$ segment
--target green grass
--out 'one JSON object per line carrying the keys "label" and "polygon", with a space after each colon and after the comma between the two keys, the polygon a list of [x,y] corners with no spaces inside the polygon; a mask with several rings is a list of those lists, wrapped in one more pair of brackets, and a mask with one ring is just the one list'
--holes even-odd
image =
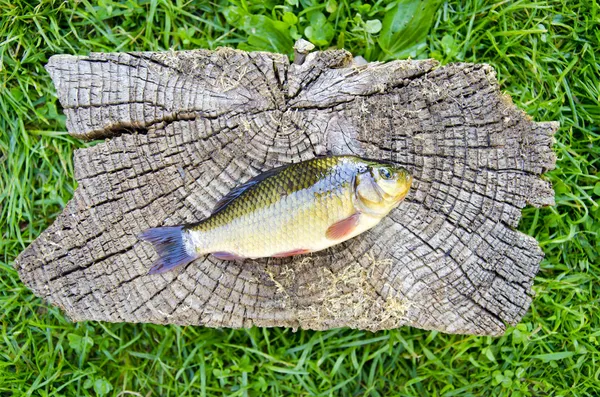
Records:
{"label": "green grass", "polygon": [[[0,373],[0,396],[24,395],[47,396],[111,395],[128,396],[229,395],[460,395],[600,395],[600,279],[600,175],[600,7],[592,0],[483,2],[474,0],[443,2],[421,9],[413,25],[400,10],[380,0],[373,5],[339,0],[320,4],[304,0],[290,0],[278,5],[269,0],[251,6],[240,0],[236,7],[220,0],[210,2],[122,1],[78,2],[0,0]],[[524,210],[520,229],[538,239],[546,255],[534,285],[536,296],[529,314],[501,338],[446,335],[409,328],[373,333],[348,330],[317,332],[271,329],[229,330],[192,327],[69,322],[58,309],[48,306],[23,286],[11,264],[18,253],[51,223],[74,192],[72,152],[85,144],[68,137],[49,76],[42,67],[54,53],[86,54],[91,51],[111,51],[213,48],[220,46],[290,52],[293,41],[304,34],[322,48],[343,47],[372,61],[408,57],[434,57],[445,63],[459,61],[491,63],[496,69],[502,87],[535,121],[558,120],[562,125],[556,136],[557,169],[546,175],[556,187],[556,207]]]}

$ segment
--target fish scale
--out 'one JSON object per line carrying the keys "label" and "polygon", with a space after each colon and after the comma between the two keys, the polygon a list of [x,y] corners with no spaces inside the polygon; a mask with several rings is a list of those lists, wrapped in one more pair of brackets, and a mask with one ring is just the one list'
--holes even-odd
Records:
{"label": "fish scale", "polygon": [[212,251],[229,252],[241,257],[263,257],[300,249],[313,250],[325,237],[325,232],[330,225],[354,213],[350,184],[356,167],[354,162],[342,157],[328,157],[291,165],[281,172],[248,189],[244,196],[239,198],[205,222],[190,230],[191,235],[195,234],[196,248],[202,253]]}
{"label": "fish scale", "polygon": [[412,179],[406,170],[384,161],[363,159],[355,156],[328,156],[280,167],[263,173],[234,189],[218,203],[210,217],[193,225],[149,229],[141,237],[154,243],[161,257],[150,272],[159,273],[188,262],[201,255],[212,254],[221,259],[257,258],[275,256],[287,256],[321,250],[351,238],[374,226],[404,198],[410,186]]}

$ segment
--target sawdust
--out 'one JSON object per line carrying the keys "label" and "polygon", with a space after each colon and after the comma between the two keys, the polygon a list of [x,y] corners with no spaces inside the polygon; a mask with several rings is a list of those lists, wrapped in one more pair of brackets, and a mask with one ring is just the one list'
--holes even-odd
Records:
{"label": "sawdust", "polygon": [[[308,257],[301,262],[281,266],[277,269],[273,268],[267,268],[266,273],[275,286],[282,302],[282,306],[296,309],[296,316],[302,328],[321,329],[330,328],[341,321],[351,324],[353,328],[375,330],[398,327],[403,325],[407,319],[406,315],[411,306],[409,301],[400,296],[393,295],[383,296],[376,290],[371,281],[375,279],[372,274],[377,267],[388,266],[394,262],[390,259],[376,259],[368,257],[370,265],[366,267],[355,261],[337,271],[333,271],[327,268],[320,269],[321,276],[316,282],[301,286],[296,286],[296,276],[306,270],[304,265],[310,264],[312,258]],[[301,290],[317,297],[307,304],[301,302],[297,297],[296,292]]]}

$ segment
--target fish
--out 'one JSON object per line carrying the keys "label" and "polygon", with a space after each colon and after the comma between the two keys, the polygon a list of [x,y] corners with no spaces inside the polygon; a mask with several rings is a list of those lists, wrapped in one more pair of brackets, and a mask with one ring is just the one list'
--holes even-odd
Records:
{"label": "fish", "polygon": [[287,257],[320,251],[350,239],[376,226],[388,213],[399,205],[409,192],[412,182],[412,176],[406,169],[389,161],[369,159],[350,155],[323,156],[271,169],[252,178],[232,190],[217,203],[209,217],[192,224],[151,228],[146,230],[139,236],[142,240],[152,243],[160,257],[149,270],[149,274],[160,274],[189,263],[202,256],[210,254],[219,259],[231,261],[269,257]]}

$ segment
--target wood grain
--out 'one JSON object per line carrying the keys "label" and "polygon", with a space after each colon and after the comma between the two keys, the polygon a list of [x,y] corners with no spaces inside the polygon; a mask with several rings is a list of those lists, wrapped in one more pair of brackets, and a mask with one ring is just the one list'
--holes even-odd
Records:
{"label": "wood grain", "polygon": [[[60,55],[52,57],[47,65],[66,115],[69,133],[82,139],[105,139],[94,146],[77,150],[74,159],[78,188],[61,215],[18,258],[15,264],[24,283],[40,296],[63,309],[74,320],[191,324],[220,327],[281,326],[309,329],[347,327],[377,330],[407,325],[451,333],[499,335],[507,325],[519,322],[531,303],[531,285],[543,255],[535,240],[516,230],[524,205],[553,205],[553,188],[539,176],[556,165],[551,147],[557,122],[535,123],[500,92],[492,67],[479,64],[454,64],[440,67],[434,60],[355,64],[350,54],[341,50],[308,53],[301,64],[291,64],[285,55],[224,49],[212,51],[145,53],[95,53],[82,57]],[[373,230],[336,247],[312,255],[278,259],[248,260],[238,263],[220,261],[210,256],[163,275],[146,274],[157,255],[150,245],[136,238],[145,228],[196,221],[208,215],[215,202],[235,186],[269,168],[329,153],[357,154],[393,160],[407,167],[414,176],[413,188],[404,203]]]}

